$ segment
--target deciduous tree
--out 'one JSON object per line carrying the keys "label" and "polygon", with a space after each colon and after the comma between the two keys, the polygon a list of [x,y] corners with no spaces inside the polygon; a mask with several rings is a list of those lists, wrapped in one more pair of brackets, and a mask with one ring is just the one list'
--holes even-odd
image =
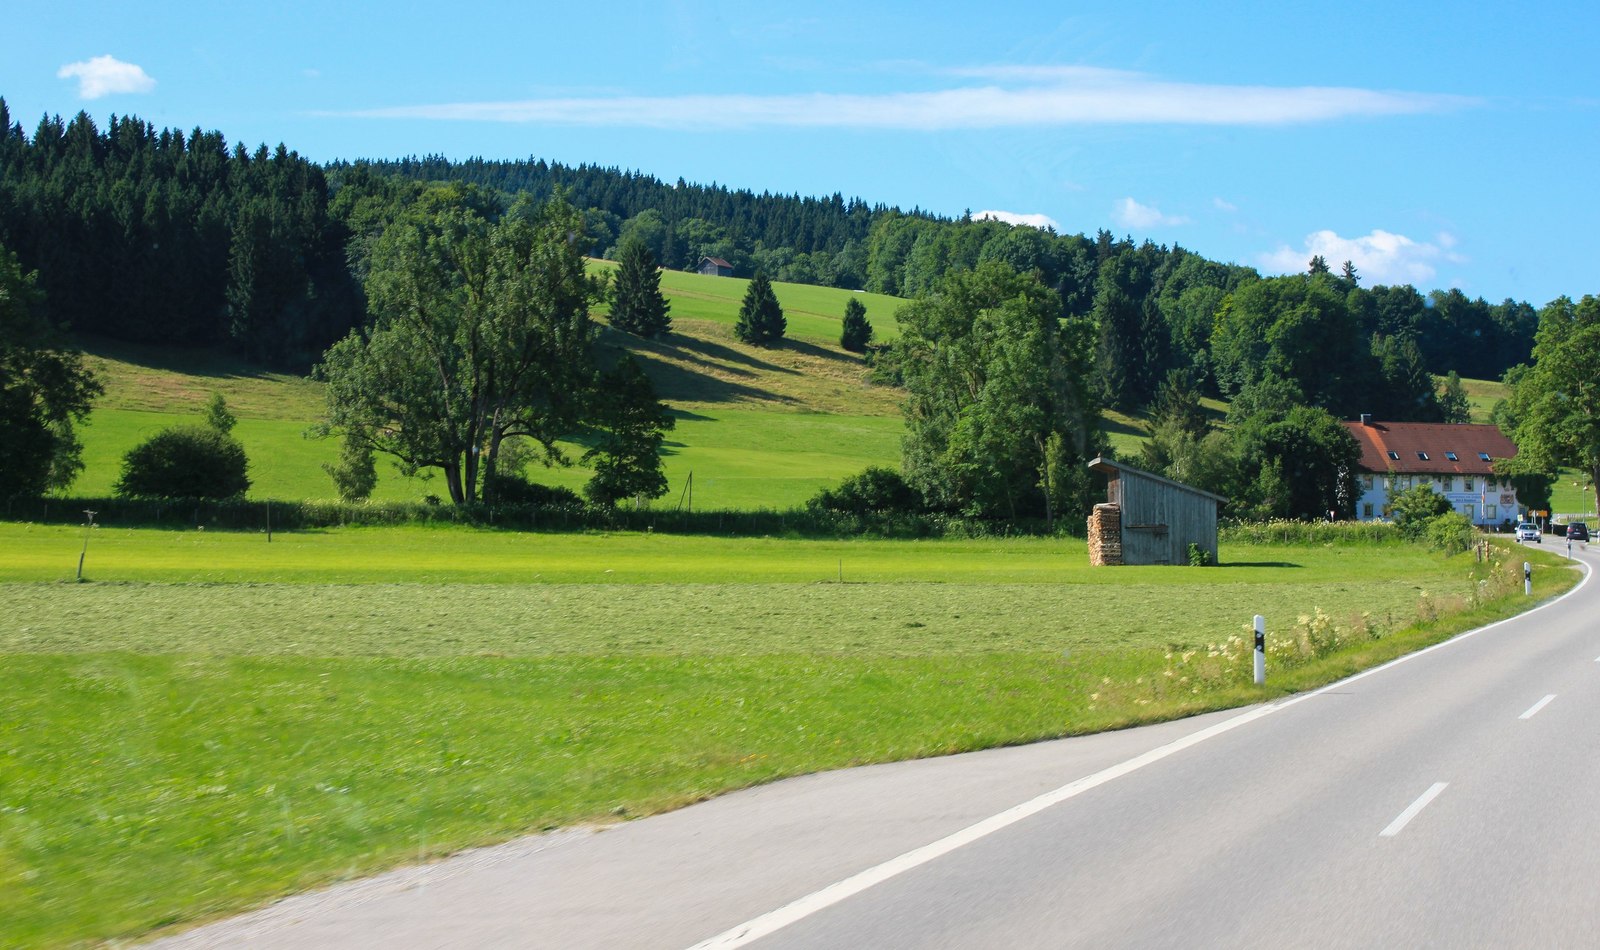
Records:
{"label": "deciduous tree", "polygon": [[0,495],[36,495],[69,485],[82,468],[80,447],[74,426],[83,422],[102,387],[84,364],[80,353],[66,345],[56,327],[44,316],[36,273],[24,273],[15,255],[0,245]]}

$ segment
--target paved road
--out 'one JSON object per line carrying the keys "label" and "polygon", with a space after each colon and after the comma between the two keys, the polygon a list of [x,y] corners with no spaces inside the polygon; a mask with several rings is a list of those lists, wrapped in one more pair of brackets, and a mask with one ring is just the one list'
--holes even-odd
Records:
{"label": "paved road", "polygon": [[1106,735],[799,778],[606,830],[541,836],[301,897],[167,941],[162,946],[686,948],[695,945],[781,947],[1600,947],[1600,584],[1586,584],[1554,604],[1324,690],[1274,704]]}

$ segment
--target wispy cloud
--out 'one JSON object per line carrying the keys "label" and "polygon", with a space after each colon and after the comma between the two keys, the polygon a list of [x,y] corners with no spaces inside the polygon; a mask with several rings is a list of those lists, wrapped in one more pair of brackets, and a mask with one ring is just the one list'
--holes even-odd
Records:
{"label": "wispy cloud", "polygon": [[1214,197],[1212,200],[1213,207],[1220,211],[1227,213],[1235,213],[1238,209],[1236,205],[1220,197]]}
{"label": "wispy cloud", "polygon": [[977,220],[991,219],[1014,225],[1026,225],[1041,229],[1058,229],[1059,225],[1056,220],[1046,215],[1038,213],[1025,214],[999,210],[985,210],[972,213],[972,219]]}
{"label": "wispy cloud", "polygon": [[1131,197],[1125,197],[1118,202],[1113,210],[1113,217],[1116,223],[1128,228],[1141,229],[1178,226],[1189,223],[1190,219],[1184,216],[1168,215],[1154,207],[1141,204]]}
{"label": "wispy cloud", "polygon": [[1477,101],[1457,96],[1338,87],[1282,87],[1169,82],[1137,73],[1082,67],[991,66],[942,71],[948,76],[985,80],[986,84],[931,91],[857,94],[809,93],[780,95],[696,94],[677,96],[592,96],[412,105],[337,113],[348,116],[620,127],[734,129],[762,127],[911,129],[928,131],[1097,124],[1163,124],[1265,126],[1327,121],[1345,118],[1439,112],[1472,106]]}
{"label": "wispy cloud", "polygon": [[137,65],[120,61],[109,55],[103,55],[87,60],[63,65],[57,72],[58,78],[76,78],[78,82],[78,95],[85,99],[96,99],[107,95],[125,93],[145,93],[154,89],[156,82]]}
{"label": "wispy cloud", "polygon": [[1448,233],[1439,234],[1433,243],[1417,241],[1400,234],[1375,229],[1366,236],[1346,238],[1331,230],[1321,230],[1307,236],[1303,250],[1283,245],[1273,252],[1260,255],[1258,260],[1263,269],[1280,273],[1304,272],[1313,255],[1321,255],[1336,272],[1346,259],[1353,263],[1364,284],[1425,284],[1435,278],[1439,263],[1463,263],[1467,259],[1454,251],[1456,239]]}

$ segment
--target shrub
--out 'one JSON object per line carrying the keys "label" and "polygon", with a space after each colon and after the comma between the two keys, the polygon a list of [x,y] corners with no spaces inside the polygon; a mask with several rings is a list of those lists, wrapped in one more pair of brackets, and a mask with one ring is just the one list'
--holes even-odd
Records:
{"label": "shrub", "polygon": [[1459,512],[1450,511],[1431,519],[1427,526],[1427,535],[1430,545],[1451,555],[1470,550],[1475,539],[1475,530],[1469,519]]}
{"label": "shrub", "polygon": [[237,440],[213,427],[184,425],[164,430],[128,452],[124,459],[122,472],[113,489],[117,495],[138,498],[201,498],[224,499],[242,497],[251,484],[247,474],[248,463],[245,451]]}
{"label": "shrub", "polygon": [[1432,519],[1451,511],[1450,502],[1442,495],[1437,493],[1428,485],[1420,484],[1394,495],[1391,505],[1394,523],[1403,534],[1414,539],[1422,537]]}
{"label": "shrub", "polygon": [[369,498],[377,483],[377,477],[372,450],[347,434],[342,445],[340,460],[336,463],[323,463],[322,468],[332,479],[341,500],[348,502],[360,502]]}
{"label": "shrub", "polygon": [[1199,567],[1209,566],[1211,562],[1211,552],[1195,542],[1190,542],[1187,546],[1187,558],[1190,566]]}
{"label": "shrub", "polygon": [[921,495],[905,481],[899,473],[889,468],[874,466],[845,479],[837,489],[824,489],[806,503],[811,509],[847,512],[860,515],[888,512],[911,513],[921,511],[925,506]]}
{"label": "shrub", "polygon": [[576,492],[563,487],[549,486],[530,481],[518,475],[497,473],[493,476],[485,478],[483,488],[485,497],[492,499],[494,504],[529,505],[548,507],[582,507],[583,502]]}

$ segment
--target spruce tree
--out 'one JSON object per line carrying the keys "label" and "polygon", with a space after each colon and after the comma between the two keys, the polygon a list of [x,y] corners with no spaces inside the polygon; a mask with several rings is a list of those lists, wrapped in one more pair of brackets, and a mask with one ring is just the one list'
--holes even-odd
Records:
{"label": "spruce tree", "polygon": [[626,239],[619,251],[619,267],[613,287],[610,323],[614,328],[643,337],[651,338],[670,331],[669,305],[660,291],[660,273],[653,255],[643,242],[635,238]]}
{"label": "spruce tree", "polygon": [[772,289],[771,283],[764,273],[758,271],[752,280],[743,299],[735,329],[735,336],[743,342],[755,345],[766,345],[783,337],[786,330],[786,319]]}
{"label": "spruce tree", "polygon": [[852,352],[864,352],[873,337],[873,328],[866,318],[866,308],[857,298],[852,298],[847,301],[843,317],[840,343],[841,347]]}

